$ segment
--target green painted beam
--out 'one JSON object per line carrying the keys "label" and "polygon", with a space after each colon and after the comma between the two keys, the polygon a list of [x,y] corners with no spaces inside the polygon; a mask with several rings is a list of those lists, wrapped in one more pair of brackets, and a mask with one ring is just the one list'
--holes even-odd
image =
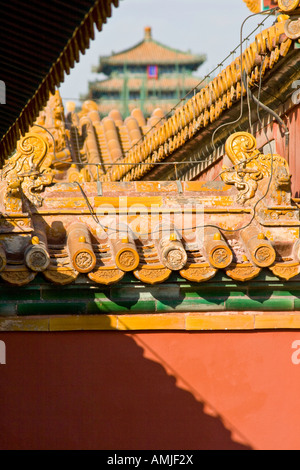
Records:
{"label": "green painted beam", "polygon": [[108,287],[93,284],[81,283],[80,278],[74,284],[67,286],[54,286],[38,276],[33,283],[25,287],[18,288],[4,284],[0,284],[0,316],[60,315],[108,314],[129,313],[214,312],[242,311],[283,312],[300,311],[300,279],[284,282],[273,276],[264,273],[254,281],[247,283],[238,283],[219,273],[213,280],[200,284],[195,284],[185,281],[174,274],[167,283],[155,286],[145,286],[129,274],[119,284]]}

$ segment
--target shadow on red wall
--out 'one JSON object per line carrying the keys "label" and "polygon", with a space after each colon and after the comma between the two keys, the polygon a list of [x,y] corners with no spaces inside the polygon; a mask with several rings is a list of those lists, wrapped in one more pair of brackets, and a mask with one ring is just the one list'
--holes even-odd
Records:
{"label": "shadow on red wall", "polygon": [[0,423],[0,448],[12,450],[19,449],[32,450],[60,449],[138,450],[216,450],[226,449],[245,450],[250,449],[233,441],[229,430],[225,428],[221,420],[204,413],[204,403],[197,401],[191,393],[178,388],[174,377],[167,374],[161,365],[143,357],[143,351],[130,336],[122,333],[103,332],[37,333],[22,333],[1,333],[1,340],[5,341],[7,349],[7,364],[0,367],[1,418]]}

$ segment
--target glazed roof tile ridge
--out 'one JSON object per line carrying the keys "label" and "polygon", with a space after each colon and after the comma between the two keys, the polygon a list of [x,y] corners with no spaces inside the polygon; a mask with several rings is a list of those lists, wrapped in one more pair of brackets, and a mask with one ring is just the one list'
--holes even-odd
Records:
{"label": "glazed roof tile ridge", "polygon": [[[164,160],[182,146],[203,128],[216,121],[225,111],[229,109],[240,99],[242,90],[241,88],[240,57],[237,57],[231,64],[224,69],[206,86],[184,105],[177,109],[173,116],[166,120],[159,129],[155,129],[140,143],[133,147],[126,157],[121,160],[119,166],[115,166],[108,171],[104,178],[111,181],[130,181],[139,180],[153,168],[152,163],[157,163]],[[256,63],[257,56],[265,55],[262,76],[276,64],[279,60],[287,55],[293,41],[284,34],[284,20],[266,29],[257,35],[254,42],[243,52],[243,67],[248,75],[250,89],[260,81],[259,71],[260,67]],[[139,166],[142,161],[144,165]],[[246,94],[246,90],[242,91]]]}
{"label": "glazed roof tile ridge", "polygon": [[52,64],[47,74],[43,79],[34,93],[29,99],[14,123],[9,122],[10,126],[2,137],[0,135],[0,162],[3,162],[6,157],[14,151],[17,143],[21,135],[25,135],[29,128],[34,122],[40,112],[46,104],[50,93],[54,93],[56,88],[63,82],[65,73],[69,74],[71,69],[79,61],[80,53],[84,54],[89,45],[89,41],[95,37],[94,24],[100,32],[102,29],[103,25],[112,14],[112,5],[119,7],[119,0],[95,0],[93,4],[84,16],[82,20],[74,30],[72,35],[63,49],[57,58]]}

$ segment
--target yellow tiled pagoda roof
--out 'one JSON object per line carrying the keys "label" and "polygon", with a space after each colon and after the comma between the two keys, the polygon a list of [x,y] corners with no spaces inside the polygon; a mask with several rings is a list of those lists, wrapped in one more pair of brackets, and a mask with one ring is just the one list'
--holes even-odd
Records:
{"label": "yellow tiled pagoda roof", "polygon": [[114,54],[109,57],[101,57],[98,72],[101,72],[106,66],[122,66],[127,64],[145,65],[152,64],[156,65],[167,64],[190,64],[199,67],[205,60],[207,56],[201,55],[196,55],[171,48],[160,43],[152,38],[151,32],[151,28],[145,28],[145,39],[135,46],[119,53]]}
{"label": "yellow tiled pagoda roof", "polygon": [[152,40],[148,42],[144,41],[134,48],[119,54],[115,54],[108,59],[111,64],[136,63],[141,64],[156,63],[154,64],[175,63],[193,63],[197,61],[197,56],[172,49],[164,46],[155,41]]}

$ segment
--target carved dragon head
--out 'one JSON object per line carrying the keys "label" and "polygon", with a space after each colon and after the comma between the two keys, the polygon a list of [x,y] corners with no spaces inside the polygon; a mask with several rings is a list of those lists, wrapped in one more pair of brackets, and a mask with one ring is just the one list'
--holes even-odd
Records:
{"label": "carved dragon head", "polygon": [[239,132],[230,136],[225,145],[226,153],[233,165],[222,172],[221,177],[225,183],[235,185],[238,191],[236,200],[240,204],[244,204],[255,197],[258,189],[260,189],[260,196],[266,194],[268,199],[272,199],[273,204],[277,205],[286,204],[290,202],[291,180],[288,164],[284,158],[276,154],[270,154],[264,155],[258,150],[256,140],[251,134],[244,132]]}
{"label": "carved dragon head", "polygon": [[21,193],[23,192],[34,205],[41,205],[42,200],[37,192],[42,190],[46,186],[52,183],[53,175],[51,168],[52,158],[48,151],[48,145],[46,141],[41,135],[33,133],[29,133],[19,141],[16,153],[10,158],[6,162],[1,172],[1,180],[6,186],[6,191],[5,202],[7,210],[14,210],[21,207]]}

